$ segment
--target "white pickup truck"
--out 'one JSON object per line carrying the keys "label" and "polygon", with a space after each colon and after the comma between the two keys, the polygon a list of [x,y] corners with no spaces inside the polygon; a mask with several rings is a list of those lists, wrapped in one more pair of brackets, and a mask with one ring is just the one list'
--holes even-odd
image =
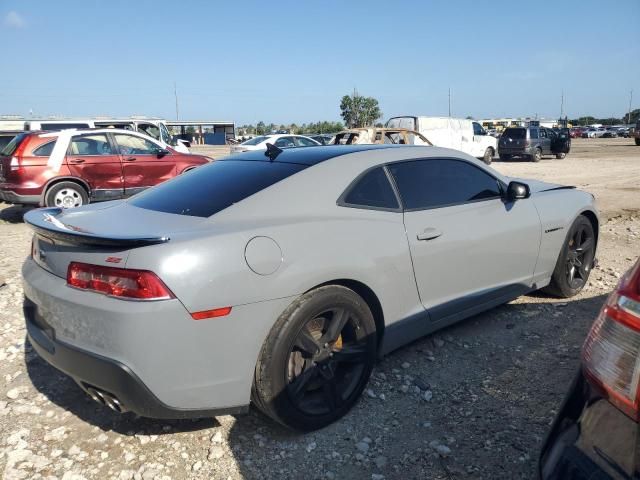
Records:
{"label": "white pickup truck", "polygon": [[407,116],[390,117],[385,126],[389,128],[403,128],[416,131],[422,134],[435,146],[450,148],[462,151],[472,156],[483,160],[486,164],[490,164],[497,151],[497,139],[487,134],[480,124],[471,120],[447,117]]}

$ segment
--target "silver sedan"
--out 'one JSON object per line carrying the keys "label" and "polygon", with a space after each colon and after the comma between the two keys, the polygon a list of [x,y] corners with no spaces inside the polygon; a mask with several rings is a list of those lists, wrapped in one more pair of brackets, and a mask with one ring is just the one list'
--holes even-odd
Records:
{"label": "silver sedan", "polygon": [[364,145],[280,149],[270,145],[266,152],[247,152],[208,164],[126,200],[88,205],[74,210],[39,209],[24,216],[35,232],[32,251],[23,268],[26,324],[31,344],[44,359],[70,376],[96,400],[116,410],[159,418],[179,418],[243,412],[252,403],[276,420],[292,428],[307,431],[323,427],[347,413],[361,395],[377,358],[431,332],[540,288],[560,297],[571,297],[582,290],[594,265],[599,221],[592,195],[570,187],[505,177],[479,161],[456,150],[419,146]]}

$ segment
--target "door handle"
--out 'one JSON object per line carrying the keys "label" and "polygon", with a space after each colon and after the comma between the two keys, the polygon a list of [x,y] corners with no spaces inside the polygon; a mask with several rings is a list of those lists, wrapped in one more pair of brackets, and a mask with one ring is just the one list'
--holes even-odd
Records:
{"label": "door handle", "polygon": [[441,236],[443,232],[435,228],[427,228],[417,235],[417,239],[421,241],[431,240],[437,238]]}
{"label": "door handle", "polygon": [[129,162],[136,161],[136,157],[128,157],[124,159],[125,161]]}
{"label": "door handle", "polygon": [[72,159],[71,158],[70,163],[77,164],[83,163],[86,161],[83,159]]}

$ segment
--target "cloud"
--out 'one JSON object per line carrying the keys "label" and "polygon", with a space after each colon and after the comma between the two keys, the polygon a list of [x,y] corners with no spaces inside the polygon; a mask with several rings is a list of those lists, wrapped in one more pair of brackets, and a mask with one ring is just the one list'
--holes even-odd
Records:
{"label": "cloud", "polygon": [[22,28],[26,26],[26,22],[21,15],[14,11],[10,11],[4,18],[4,25],[8,27],[15,28]]}

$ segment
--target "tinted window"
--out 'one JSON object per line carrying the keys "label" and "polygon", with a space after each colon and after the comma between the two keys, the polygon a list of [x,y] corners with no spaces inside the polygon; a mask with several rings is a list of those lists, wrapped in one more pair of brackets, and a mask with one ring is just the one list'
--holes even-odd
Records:
{"label": "tinted window", "polygon": [[432,208],[497,197],[501,195],[497,180],[479,168],[463,161],[439,159],[423,160],[392,164],[389,168],[396,182],[405,209],[419,209]]}
{"label": "tinted window", "polygon": [[33,151],[33,155],[36,156],[42,156],[46,157],[50,156],[56,142],[55,141],[51,141],[37,148]]}
{"label": "tinted window", "polygon": [[23,133],[16,136],[0,151],[0,155],[5,156],[10,156],[14,154],[18,147],[26,137],[28,135]]}
{"label": "tinted window", "polygon": [[474,135],[485,135],[486,133],[480,124],[476,122],[474,122],[472,123],[473,127]]}
{"label": "tinted window", "polygon": [[295,147],[295,144],[292,137],[281,137],[274,142],[274,146],[281,148],[286,148]]}
{"label": "tinted window", "polygon": [[506,138],[517,139],[526,139],[526,129],[524,128],[508,128],[503,132],[502,136]]}
{"label": "tinted window", "polygon": [[112,149],[105,134],[97,134],[95,135],[89,135],[77,137],[73,137],[73,138],[69,145],[68,154],[73,155],[112,155]]}
{"label": "tinted window", "polygon": [[157,151],[161,149],[158,145],[146,139],[132,135],[116,134],[114,136],[119,149],[122,155],[131,155],[156,154]]}
{"label": "tinted window", "polygon": [[244,145],[248,145],[252,146],[257,145],[261,143],[269,138],[268,136],[258,136],[241,143]]}
{"label": "tinted window", "polygon": [[379,208],[386,208],[395,209],[399,208],[395,194],[384,170],[380,167],[368,172],[352,187],[344,198],[345,204]]}
{"label": "tinted window", "polygon": [[311,140],[307,138],[303,137],[295,137],[296,140],[299,146],[305,146],[303,147],[312,146],[317,146],[317,144]]}
{"label": "tinted window", "polygon": [[205,165],[165,183],[159,185],[133,197],[128,201],[135,206],[151,210],[193,216],[208,217],[306,168],[304,165],[273,162],[224,160]]}
{"label": "tinted window", "polygon": [[530,130],[530,138],[533,139],[538,139],[538,129],[533,128],[531,129]]}
{"label": "tinted window", "polygon": [[89,128],[89,124],[85,123],[42,123],[40,130],[55,130],[72,129]]}

